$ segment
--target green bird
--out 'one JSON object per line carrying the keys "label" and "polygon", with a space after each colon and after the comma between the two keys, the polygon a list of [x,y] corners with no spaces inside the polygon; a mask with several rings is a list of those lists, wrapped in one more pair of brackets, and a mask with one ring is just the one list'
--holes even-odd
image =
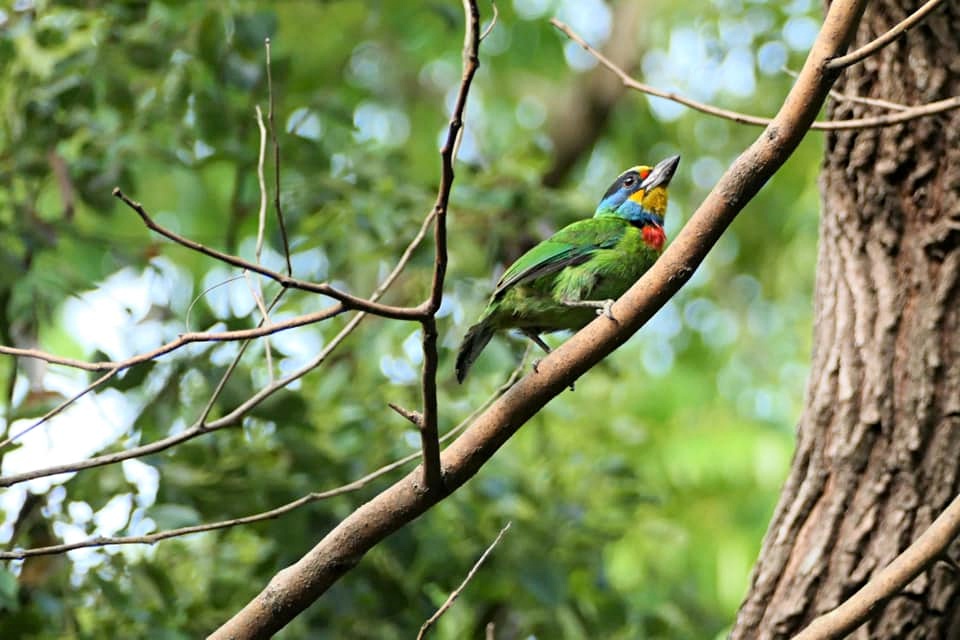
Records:
{"label": "green bird", "polygon": [[601,312],[612,319],[610,307],[660,256],[666,239],[663,223],[668,201],[667,188],[681,159],[678,155],[664,160],[653,167],[643,165],[630,168],[619,176],[604,194],[592,218],[572,223],[525,253],[504,272],[478,322],[467,331],[456,359],[456,376],[459,383],[463,381],[472,365],[497,330],[518,329],[549,353],[549,349],[539,334],[561,330],[580,330]]}

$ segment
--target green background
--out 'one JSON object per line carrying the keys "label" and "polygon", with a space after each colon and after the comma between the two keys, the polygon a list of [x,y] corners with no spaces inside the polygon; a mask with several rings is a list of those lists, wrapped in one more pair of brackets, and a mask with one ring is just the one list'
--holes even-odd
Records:
{"label": "green background", "polygon": [[[188,329],[247,328],[259,320],[243,279],[225,284],[236,272],[152,235],[109,191],[117,184],[165,224],[200,242],[252,258],[258,207],[256,104],[268,109],[263,40],[272,37],[275,108],[282,158],[280,194],[298,275],[368,295],[400,255],[433,203],[439,178],[438,148],[460,77],[463,19],[459,2],[21,2],[0,12],[0,325],[6,345],[34,338],[43,349],[86,359],[114,359],[146,350]],[[410,638],[460,581],[507,520],[513,527],[433,633],[436,638],[480,637],[493,619],[499,638],[722,638],[735,613],[787,467],[805,385],[816,247],[819,134],[811,134],[790,161],[747,207],[685,288],[638,334],[530,421],[467,486],[382,544],[280,635],[287,638]],[[601,194],[623,168],[683,154],[672,188],[667,230],[674,237],[721,171],[760,131],[629,92],[618,101],[600,137],[556,189],[540,183],[552,163],[552,123],[582,95],[584,56],[547,22],[556,15],[600,46],[624,7],[597,1],[501,0],[498,23],[482,46],[449,215],[450,264],[440,322],[440,427],[448,430],[471,412],[509,375],[526,348],[519,338],[496,337],[461,387],[453,378],[454,352],[505,264],[562,225],[591,214]],[[418,406],[420,357],[417,325],[370,318],[317,370],[260,406],[239,427],[217,432],[131,465],[107,467],[32,485],[46,506],[10,540],[25,487],[6,489],[0,541],[23,547],[102,534],[129,535],[248,515],[342,484],[416,450],[420,438],[385,403]],[[0,618],[5,638],[193,638],[217,627],[390,478],[357,492],[307,506],[279,519],[145,546],[114,547],[0,567]],[[634,29],[638,78],[709,102],[761,115],[774,113],[800,65],[820,15],[814,2],[643,1]],[[192,424],[237,347],[206,344],[128,371],[95,394],[109,408],[85,421],[70,413],[35,432],[82,434],[106,452],[156,440]],[[53,366],[38,374],[5,359],[0,367],[6,422],[20,428],[64,398],[63,379],[80,386],[94,378]],[[347,321],[340,318],[271,340],[274,375],[315,354]],[[221,416],[271,380],[262,342],[250,349],[212,413]],[[429,240],[385,299],[394,304],[418,304],[428,291],[433,259]],[[291,292],[276,318],[314,310],[330,302]],[[98,326],[97,314],[126,309],[124,285],[139,291],[118,330]],[[50,157],[64,161],[76,197],[69,213]],[[282,246],[271,211],[265,263],[280,268]],[[2,469],[11,474],[15,451],[7,450]],[[108,332],[125,337],[109,349]]]}

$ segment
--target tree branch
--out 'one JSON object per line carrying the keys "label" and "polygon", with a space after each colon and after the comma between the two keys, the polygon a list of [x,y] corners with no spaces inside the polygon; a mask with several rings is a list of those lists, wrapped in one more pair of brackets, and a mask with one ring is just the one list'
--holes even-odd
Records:
{"label": "tree branch", "polygon": [[[694,100],[673,92],[664,90],[639,82],[593,47],[563,22],[554,18],[552,24],[597,59],[599,63],[618,76],[625,86],[643,93],[669,100],[706,114],[743,124],[755,126],[769,126],[776,120],[724,109]],[[926,104],[914,106],[904,106],[903,110],[897,113],[856,119],[832,121],[814,121],[809,128],[816,130],[852,130],[888,126],[939,113],[960,107],[960,95],[950,98]]]}
{"label": "tree branch", "polygon": [[796,636],[793,640],[825,640],[844,637],[872,617],[888,600],[899,592],[924,570],[942,556],[950,544],[960,533],[960,496],[957,496],[931,525],[908,547],[852,596],[831,611],[818,617]]}
{"label": "tree branch", "polygon": [[264,39],[265,50],[268,97],[268,119],[271,139],[274,155],[274,207],[281,236],[286,264],[286,274],[291,277],[293,272],[291,260],[289,241],[281,205],[280,194],[281,160],[280,146],[276,129],[275,116],[275,104],[272,77],[271,46],[270,37]]}
{"label": "tree branch", "polygon": [[102,536],[70,543],[27,549],[15,549],[8,551],[0,551],[0,560],[14,560],[37,556],[61,554],[75,549],[115,545],[152,544],[168,539],[203,532],[217,530],[277,518],[308,504],[341,495],[361,489],[374,480],[420,457],[420,453],[416,452],[382,467],[348,484],[327,491],[311,493],[274,509],[244,517],[168,530],[141,536]]}
{"label": "tree branch", "polygon": [[[634,334],[683,285],[738,213],[785,161],[800,142],[817,114],[837,73],[826,70],[826,62],[848,47],[867,0],[835,0],[830,6],[822,28],[795,84],[773,122],[725,173],[677,237],[648,272],[613,307],[618,324],[599,317],[540,362],[536,372],[523,378],[487,409],[442,454],[446,491],[452,491],[465,483],[529,418],[601,359]],[[296,563],[278,573],[261,593],[209,637],[215,639],[266,638],[278,631],[355,566],[369,549],[437,503],[442,496],[421,490],[422,471],[418,468],[353,512]]]}
{"label": "tree branch", "polygon": [[118,186],[113,189],[113,195],[121,200],[138,214],[149,229],[184,247],[235,267],[252,271],[275,281],[285,288],[292,288],[320,294],[339,300],[346,308],[359,310],[382,317],[403,320],[421,320],[425,315],[424,309],[416,308],[397,307],[375,303],[339,290],[326,283],[313,283],[282,274],[236,256],[213,249],[178,234],[158,224],[150,215],[141,204],[132,200],[121,191]]}
{"label": "tree branch", "polygon": [[435,257],[432,283],[429,299],[423,306],[425,313],[421,321],[422,331],[422,347],[424,358],[421,379],[423,406],[422,416],[418,423],[420,430],[424,460],[423,465],[423,481],[428,490],[438,492],[443,491],[443,483],[438,436],[438,409],[436,377],[439,361],[437,342],[436,314],[442,302],[443,288],[448,261],[446,219],[450,195],[455,175],[453,167],[458,146],[458,141],[463,129],[466,104],[473,78],[479,65],[478,50],[481,38],[479,11],[475,0],[462,0],[465,18],[462,79],[450,120],[446,140],[440,152],[441,162],[441,179],[436,202],[433,209],[434,216]]}
{"label": "tree branch", "polygon": [[511,526],[512,522],[507,522],[493,541],[487,548],[473,566],[463,581],[449,596],[436,612],[425,621],[418,634],[416,640],[423,640],[426,636],[428,630],[452,605],[476,574],[481,566],[493,550],[499,543]]}
{"label": "tree branch", "polygon": [[[71,543],[26,549],[15,549],[7,551],[0,551],[0,560],[22,559],[34,556],[61,554],[75,549],[101,546],[135,544],[154,544],[163,540],[188,535],[195,533],[215,530],[257,522],[278,517],[310,503],[341,495],[361,489],[376,479],[389,473],[421,457],[421,452],[415,452],[381,467],[370,473],[345,485],[321,492],[314,492],[274,509],[244,517],[163,531],[141,536],[98,537]],[[439,440],[444,443],[458,434],[497,398],[514,384],[525,366],[526,357],[529,353],[529,348],[521,362],[506,381],[476,410],[443,436]]]}
{"label": "tree branch", "polygon": [[0,345],[0,354],[38,359],[51,363],[89,371],[107,371],[114,370],[121,371],[141,363],[153,360],[189,344],[201,342],[221,342],[245,340],[266,336],[278,332],[319,322],[333,317],[347,311],[346,306],[339,303],[319,311],[301,315],[287,320],[253,328],[219,332],[188,332],[154,350],[120,361],[110,361],[90,362],[64,357],[34,349],[24,349]]}
{"label": "tree branch", "polygon": [[0,443],[0,450],[4,449],[10,444],[51,419],[62,412],[79,399],[97,388],[104,383],[109,380],[121,370],[117,368],[113,368],[80,391],[65,400],[39,418],[33,423],[15,434],[9,436]]}
{"label": "tree branch", "polygon": [[827,64],[827,68],[834,70],[840,70],[863,60],[898,39],[908,30],[921,22],[941,4],[944,0],[929,0],[912,14],[879,37],[850,53],[830,60]]}

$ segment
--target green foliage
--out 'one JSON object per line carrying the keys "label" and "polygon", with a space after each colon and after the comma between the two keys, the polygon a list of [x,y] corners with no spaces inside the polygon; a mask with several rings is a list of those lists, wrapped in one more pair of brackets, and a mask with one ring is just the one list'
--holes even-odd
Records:
{"label": "green foliage", "polygon": [[[272,38],[274,108],[282,159],[280,195],[298,275],[368,294],[394,263],[432,205],[439,176],[437,144],[460,73],[462,22],[458,3],[237,2],[24,3],[0,16],[0,287],[2,341],[90,359],[121,358],[153,347],[187,329],[250,327],[259,319],[243,280],[222,285],[236,273],[154,236],[109,194],[117,184],[165,224],[202,243],[252,257],[259,204],[255,104],[268,111],[263,38]],[[789,458],[806,372],[816,234],[818,142],[810,140],[751,204],[687,286],[647,327],[524,427],[468,486],[381,545],[282,634],[289,638],[409,638],[454,588],[507,519],[514,527],[433,633],[436,638],[481,637],[486,622],[495,620],[498,638],[701,638],[722,636],[738,605]],[[758,131],[632,94],[621,99],[601,139],[558,191],[539,185],[551,158],[550,125],[579,76],[565,61],[566,41],[545,20],[556,10],[568,21],[582,2],[499,2],[500,20],[482,48],[451,205],[449,269],[441,328],[441,422],[449,429],[477,407],[519,361],[522,342],[496,337],[461,387],[452,378],[456,345],[485,303],[496,271],[549,233],[592,212],[608,181],[629,166],[683,152],[666,224],[673,237],[723,168]],[[418,406],[419,336],[414,325],[369,318],[320,368],[254,410],[240,427],[219,431],[130,465],[94,469],[31,488],[47,496],[38,527],[18,528],[14,545],[33,546],[104,533],[137,534],[252,514],[348,482],[416,449],[419,439],[384,403]],[[193,638],[217,627],[390,478],[359,491],[307,506],[278,519],[159,543],[75,552],[65,561],[16,563],[0,571],[4,637],[51,638],[131,637]],[[713,2],[648,3],[637,31],[645,80],[730,107],[770,115],[791,83],[778,64],[798,66],[804,52],[790,48],[815,8],[810,3],[752,4]],[[101,410],[67,414],[35,434],[56,441],[69,433],[99,444],[66,460],[157,440],[193,424],[236,350],[236,344],[201,345],[127,372],[96,393]],[[346,324],[341,318],[271,339],[273,374],[261,343],[252,346],[210,413],[225,415],[279,374],[304,364]],[[8,417],[39,416],[52,395],[93,380],[51,368],[35,375],[21,362],[13,392],[4,401]],[[395,303],[419,303],[429,286],[433,258],[428,241],[386,298]],[[276,318],[321,308],[316,297],[290,293]],[[282,266],[280,236],[270,213],[265,261]],[[11,539],[18,505],[8,510],[0,538]],[[7,451],[2,470],[11,473],[19,451]],[[2,366],[0,388],[10,386],[11,367]]]}

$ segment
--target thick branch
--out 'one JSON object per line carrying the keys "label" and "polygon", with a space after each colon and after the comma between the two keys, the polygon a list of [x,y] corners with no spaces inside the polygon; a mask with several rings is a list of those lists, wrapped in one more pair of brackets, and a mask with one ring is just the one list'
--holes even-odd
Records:
{"label": "thick branch", "polygon": [[[628,339],[669,299],[692,274],[732,220],[791,154],[813,121],[836,75],[826,70],[824,64],[848,46],[867,0],[835,0],[830,6],[825,22],[797,81],[776,117],[756,142],[733,163],[662,257],[612,308],[618,324],[600,317],[540,362],[536,373],[526,376],[476,419],[469,429],[442,453],[445,487],[450,492],[465,483],[532,416],[602,358]],[[418,468],[347,517],[298,562],[277,574],[262,592],[210,637],[215,638],[266,638],[282,628],[358,562],[369,549],[434,505],[442,496],[421,490],[422,473]]]}

